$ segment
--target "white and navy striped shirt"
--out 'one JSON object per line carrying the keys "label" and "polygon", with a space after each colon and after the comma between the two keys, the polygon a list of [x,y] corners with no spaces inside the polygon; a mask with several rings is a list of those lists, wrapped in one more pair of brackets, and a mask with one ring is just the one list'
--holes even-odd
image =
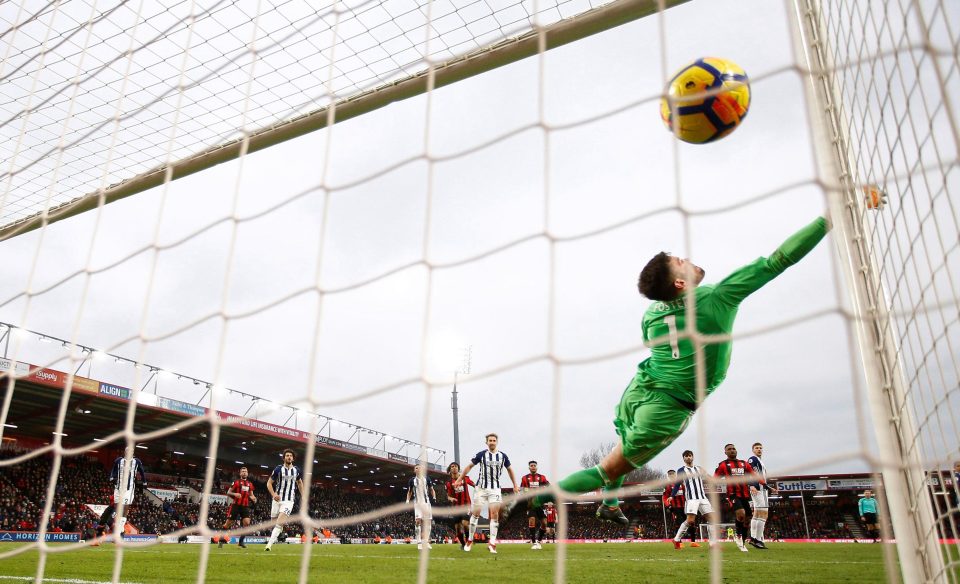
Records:
{"label": "white and navy striped shirt", "polygon": [[428,505],[431,503],[429,491],[434,483],[433,479],[414,476],[409,479],[408,488],[412,494],[411,497],[415,502]]}
{"label": "white and navy striped shirt", "polygon": [[748,460],[748,463],[762,480],[760,483],[749,483],[760,490],[764,490],[768,489],[767,484],[767,478],[765,468],[759,457],[755,456],[751,456]]}
{"label": "white and navy striped shirt", "polygon": [[110,479],[115,488],[127,492],[134,491],[135,483],[138,474],[140,482],[145,481],[145,471],[142,463],[137,457],[131,458],[129,469],[127,469],[125,457],[121,456],[116,459],[111,470]]}
{"label": "white and navy striped shirt", "polygon": [[297,490],[297,480],[301,478],[301,472],[297,466],[287,467],[283,465],[278,465],[274,470],[271,476],[274,492],[279,495],[281,501],[294,501]]}
{"label": "white and navy striped shirt", "polygon": [[684,466],[677,469],[677,482],[674,486],[671,496],[676,496],[681,485],[683,486],[686,500],[702,500],[708,498],[703,483],[702,477],[705,473],[702,467],[696,466],[690,467]]}
{"label": "white and navy striped shirt", "polygon": [[477,488],[488,489],[497,488],[501,488],[500,479],[503,469],[511,466],[510,460],[506,454],[498,451],[491,452],[489,449],[479,452],[471,461],[473,464],[478,466],[480,473],[476,483]]}

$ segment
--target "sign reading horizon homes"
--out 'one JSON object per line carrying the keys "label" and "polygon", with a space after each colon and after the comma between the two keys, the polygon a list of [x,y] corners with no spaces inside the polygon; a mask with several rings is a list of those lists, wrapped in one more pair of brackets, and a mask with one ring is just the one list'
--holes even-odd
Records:
{"label": "sign reading horizon homes", "polygon": [[[0,542],[33,542],[39,540],[39,532],[22,532],[0,531]],[[49,532],[45,534],[45,541],[64,542],[80,542],[80,534],[63,532],[57,533],[51,533]]]}

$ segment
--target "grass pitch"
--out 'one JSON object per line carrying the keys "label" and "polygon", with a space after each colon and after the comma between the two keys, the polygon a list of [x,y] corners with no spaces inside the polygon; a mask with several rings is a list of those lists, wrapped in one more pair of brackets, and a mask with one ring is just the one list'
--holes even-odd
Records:
{"label": "grass pitch", "polygon": [[[732,543],[722,546],[723,582],[832,583],[865,583],[886,581],[881,545],[861,544],[769,544],[770,549],[740,553]],[[566,582],[596,584],[607,582],[677,583],[709,581],[709,554],[707,548],[674,550],[669,543],[655,544],[578,544],[567,546]],[[520,544],[500,544],[497,555],[489,554],[485,546],[477,545],[470,554],[462,552],[458,545],[435,544],[430,554],[428,582],[482,581],[494,584],[514,582],[529,584],[554,582],[556,545],[545,545],[541,552]],[[415,545],[314,545],[311,550],[308,582],[379,584],[416,581],[419,558]],[[234,546],[211,547],[205,581],[214,584],[267,582],[274,584],[297,582],[303,549],[300,545],[275,545],[272,552],[264,552],[262,545],[250,545],[245,551]],[[120,581],[128,583],[187,583],[197,581],[202,545],[163,545],[125,550]],[[110,543],[99,547],[48,555],[43,581],[76,584],[111,582],[115,551]],[[32,581],[37,572],[38,552],[31,551],[0,561],[0,583]],[[1,544],[1,554],[23,544]]]}

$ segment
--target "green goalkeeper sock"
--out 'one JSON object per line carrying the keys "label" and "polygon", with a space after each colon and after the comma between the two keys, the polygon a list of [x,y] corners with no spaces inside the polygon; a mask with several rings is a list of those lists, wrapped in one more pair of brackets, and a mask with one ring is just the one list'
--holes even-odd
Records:
{"label": "green goalkeeper sock", "polygon": [[[625,481],[626,475],[624,475],[604,486],[603,491],[608,492],[615,491],[619,489]],[[614,496],[603,499],[603,504],[611,508],[619,506],[619,502],[618,497]]]}
{"label": "green goalkeeper sock", "polygon": [[[574,473],[561,480],[557,485],[565,491],[573,493],[582,493],[592,491],[604,485],[607,481],[604,474],[597,465]],[[539,507],[545,503],[554,499],[551,495],[545,494],[533,498],[534,506]]]}

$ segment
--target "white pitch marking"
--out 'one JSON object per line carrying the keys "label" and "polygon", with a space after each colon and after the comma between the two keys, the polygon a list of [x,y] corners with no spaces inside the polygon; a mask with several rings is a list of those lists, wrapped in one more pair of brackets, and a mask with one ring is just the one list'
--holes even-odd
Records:
{"label": "white pitch marking", "polygon": [[[41,582],[48,582],[62,584],[113,584],[109,581],[95,581],[72,578],[50,578],[44,577]],[[35,581],[35,577],[29,576],[18,576],[0,575],[0,580],[34,581]],[[136,584],[134,583],[125,583],[121,582],[120,584]]]}

